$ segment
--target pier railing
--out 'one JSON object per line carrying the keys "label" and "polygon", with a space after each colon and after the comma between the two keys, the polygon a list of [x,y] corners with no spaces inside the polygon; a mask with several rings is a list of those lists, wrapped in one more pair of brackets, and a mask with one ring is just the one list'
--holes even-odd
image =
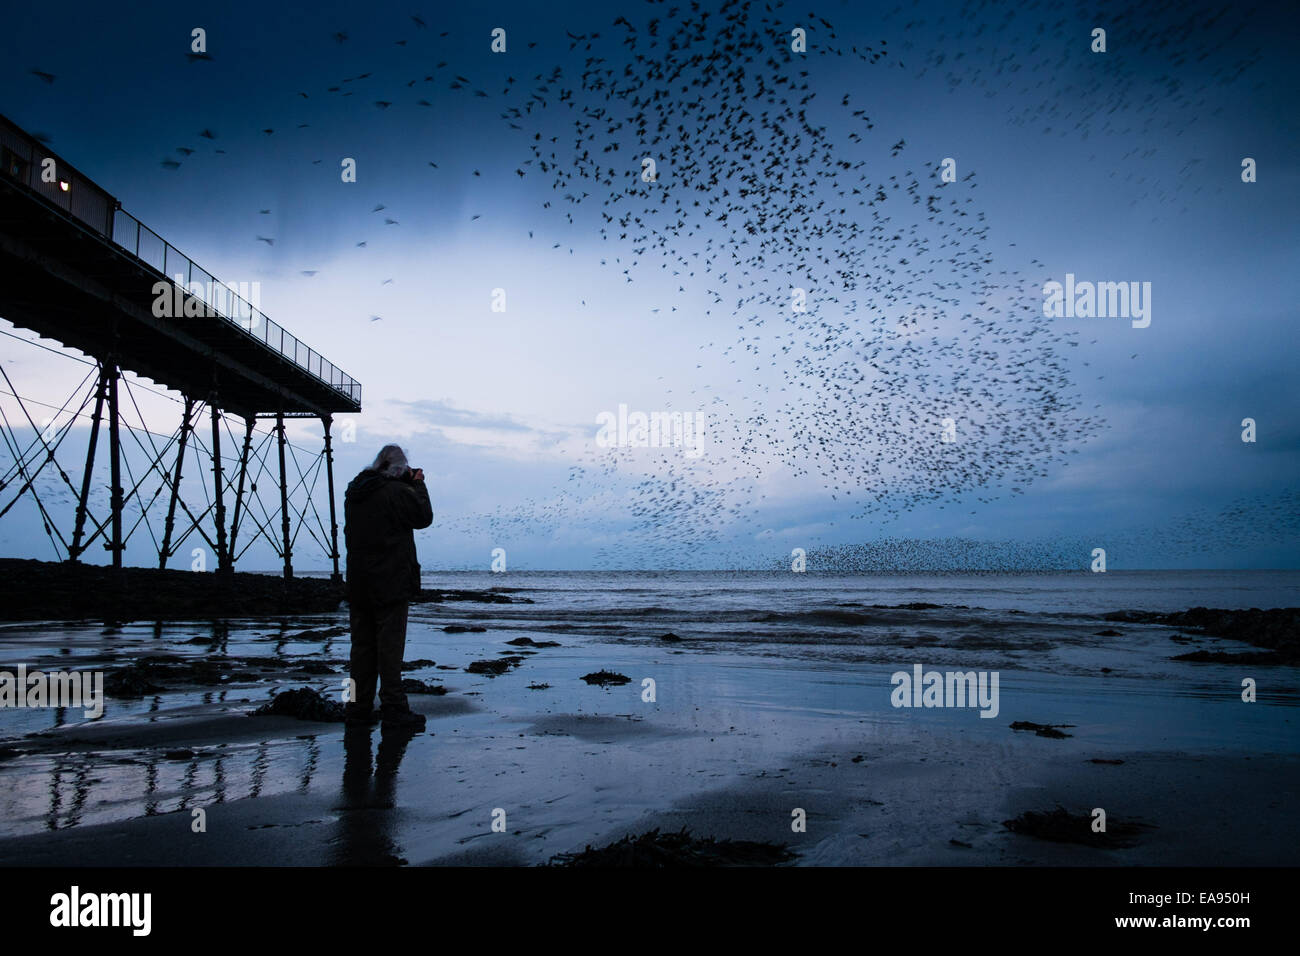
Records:
{"label": "pier railing", "polygon": [[112,241],[166,276],[183,289],[186,294],[199,299],[215,315],[233,324],[355,401],[360,402],[360,384],[270,319],[233,288],[219,281],[191,259],[121,208],[114,210]]}

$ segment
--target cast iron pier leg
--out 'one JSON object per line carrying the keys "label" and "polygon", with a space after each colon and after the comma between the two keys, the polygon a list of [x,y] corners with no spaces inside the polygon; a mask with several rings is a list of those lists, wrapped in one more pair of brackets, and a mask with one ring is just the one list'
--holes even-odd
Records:
{"label": "cast iron pier leg", "polygon": [[331,437],[331,416],[322,416],[322,421],[324,429],[324,447],[326,463],[330,518],[331,552],[333,570],[331,581],[336,584],[341,583],[342,579],[339,569],[338,526],[337,526]]}
{"label": "cast iron pier leg", "polygon": [[277,423],[282,525],[284,568],[284,577],[287,582],[293,578],[291,552],[290,522],[288,508],[288,497],[285,450],[286,442],[283,411],[277,413]]}
{"label": "cast iron pier leg", "polygon": [[248,417],[246,421],[246,430],[240,458],[240,469],[233,520],[232,521],[228,548],[231,555],[231,563],[232,569],[236,552],[235,545],[238,528],[241,516],[243,496],[246,481],[247,467],[255,421],[254,417]]}
{"label": "cast iron pier leg", "polygon": [[159,569],[165,569],[167,561],[171,554],[171,540],[174,529],[175,513],[184,457],[190,429],[194,403],[192,398],[186,396],[174,474],[172,479],[169,503],[162,542],[159,553]]}
{"label": "cast iron pier leg", "polygon": [[88,500],[91,483],[99,430],[107,388],[107,369],[101,364],[98,378],[95,407],[87,449],[86,461],[78,504],[75,516],[75,524],[72,545],[69,551],[69,562],[77,562],[84,547],[81,542],[84,532]]}
{"label": "cast iron pier leg", "polygon": [[114,357],[107,365],[110,438],[110,465],[111,539],[107,545],[112,554],[112,567],[119,572],[122,566],[122,552],[124,548],[122,533],[123,489],[121,483],[119,422],[118,385],[119,371]]}
{"label": "cast iron pier leg", "polygon": [[218,396],[214,389],[210,397],[212,439],[214,506],[218,570],[224,572],[231,570],[226,540],[225,513],[223,490],[224,481],[220,445],[220,428],[221,414],[218,407]]}

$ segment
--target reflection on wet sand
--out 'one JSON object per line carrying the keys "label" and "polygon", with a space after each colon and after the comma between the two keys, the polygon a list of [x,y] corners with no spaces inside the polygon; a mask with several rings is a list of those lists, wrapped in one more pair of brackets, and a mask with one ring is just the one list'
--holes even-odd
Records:
{"label": "reflection on wet sand", "polygon": [[409,729],[380,729],[377,755],[372,766],[372,726],[347,727],[344,734],[345,761],[342,777],[342,802],[338,809],[338,836],[332,843],[331,862],[337,865],[399,865],[407,861],[401,857],[396,835],[399,812],[396,800],[397,774],[408,745],[416,733]]}
{"label": "reflection on wet sand", "polygon": [[197,751],[189,749],[76,752],[23,758],[23,766],[5,767],[6,834],[15,835],[154,816],[282,792],[308,793],[320,768],[322,747],[314,735],[241,744],[223,744]]}
{"label": "reflection on wet sand", "polygon": [[[142,622],[126,625],[69,624],[55,627],[13,626],[0,630],[0,658],[41,668],[118,671],[138,660],[173,661],[158,682],[168,689],[134,697],[109,694],[104,703],[103,721],[86,721],[77,708],[8,709],[3,730],[14,748],[0,754],[0,817],[5,835],[12,836],[149,817],[248,798],[310,790],[323,761],[318,726],[301,735],[295,729],[248,732],[241,723],[252,702],[290,680],[319,681],[334,648],[347,645],[347,633],[334,616],[309,622],[281,621]],[[157,730],[156,736],[127,741],[122,736],[131,725]],[[195,735],[186,729],[204,722],[217,733]],[[219,688],[201,685],[223,681]]]}

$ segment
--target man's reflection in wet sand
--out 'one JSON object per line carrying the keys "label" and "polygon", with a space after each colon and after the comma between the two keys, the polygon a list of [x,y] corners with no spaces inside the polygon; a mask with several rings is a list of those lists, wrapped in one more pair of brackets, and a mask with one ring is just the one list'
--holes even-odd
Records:
{"label": "man's reflection in wet sand", "polygon": [[397,817],[400,812],[395,800],[398,769],[409,743],[417,732],[410,729],[380,729],[377,757],[372,763],[372,738],[377,728],[368,726],[349,726],[344,731],[345,757],[342,786],[342,801],[338,809],[339,836],[333,841],[333,864],[338,865],[399,865],[404,862],[396,838]]}

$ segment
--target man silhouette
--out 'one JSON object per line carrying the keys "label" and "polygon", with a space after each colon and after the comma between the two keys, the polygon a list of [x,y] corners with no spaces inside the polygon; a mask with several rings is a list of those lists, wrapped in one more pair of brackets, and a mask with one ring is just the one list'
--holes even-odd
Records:
{"label": "man silhouette", "polygon": [[426,718],[412,711],[401,688],[409,600],[420,591],[420,573],[413,532],[431,525],[432,510],[422,470],[409,468],[404,451],[397,445],[385,445],[370,467],[363,470],[347,487],[344,501],[347,587],[350,610],[351,640],[350,672],[357,698],[345,707],[348,724],[372,723],[375,692],[379,686],[380,716],[386,726],[422,731]]}

